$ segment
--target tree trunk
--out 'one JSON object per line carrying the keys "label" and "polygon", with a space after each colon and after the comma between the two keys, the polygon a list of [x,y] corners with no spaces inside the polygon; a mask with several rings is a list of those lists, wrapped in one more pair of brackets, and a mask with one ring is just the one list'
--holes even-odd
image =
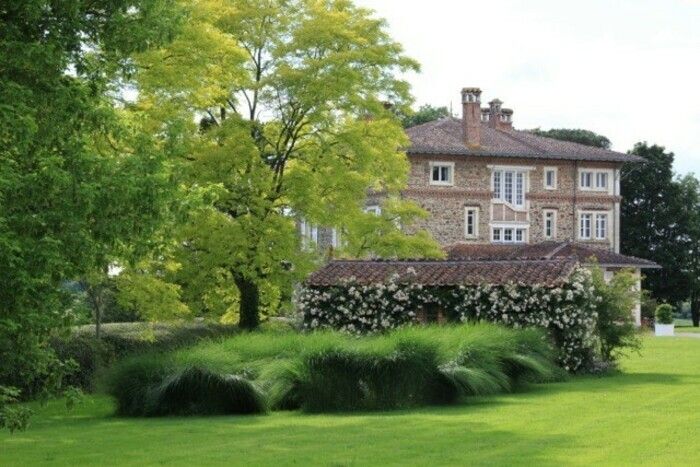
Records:
{"label": "tree trunk", "polygon": [[696,297],[694,293],[691,299],[691,318],[693,327],[700,327],[700,297]]}
{"label": "tree trunk", "polygon": [[239,327],[250,330],[257,328],[260,324],[258,311],[259,305],[259,289],[256,283],[248,279],[238,277],[234,280],[239,291],[240,299]]}
{"label": "tree trunk", "polygon": [[98,286],[89,286],[87,290],[88,298],[91,306],[95,321],[95,335],[97,339],[101,339],[101,334],[102,308],[103,310],[102,302],[101,291]]}

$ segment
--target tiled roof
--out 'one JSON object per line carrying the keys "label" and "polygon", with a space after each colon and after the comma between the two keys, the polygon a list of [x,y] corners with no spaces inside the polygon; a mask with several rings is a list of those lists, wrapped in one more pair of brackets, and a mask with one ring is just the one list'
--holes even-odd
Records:
{"label": "tiled roof", "polygon": [[494,129],[482,122],[480,133],[481,144],[478,148],[466,145],[463,139],[461,119],[450,117],[407,128],[406,131],[412,143],[406,151],[410,154],[469,155],[480,156],[515,157],[613,162],[636,162],[643,161],[640,157],[595,147],[538,136],[526,131]]}
{"label": "tiled roof", "polygon": [[395,261],[346,261],[338,260],[330,262],[310,276],[307,281],[307,285],[318,286],[338,285],[348,282],[364,285],[384,282],[395,274],[399,275],[400,281],[405,282],[413,281],[426,286],[446,286],[487,284],[500,285],[513,282],[526,285],[554,286],[566,280],[574,269],[578,262],[568,259],[555,259],[551,260],[475,261],[423,261],[417,260]]}
{"label": "tiled roof", "polygon": [[641,268],[661,268],[655,262],[636,257],[624,255],[605,250],[601,250],[574,243],[568,243],[553,255],[554,258],[576,258],[583,262],[587,261],[593,257],[598,264],[609,266],[633,266]]}
{"label": "tiled roof", "polygon": [[450,260],[473,261],[495,261],[520,260],[531,260],[568,259],[586,263],[593,257],[598,264],[606,266],[626,266],[644,268],[659,268],[657,264],[651,261],[596,248],[581,244],[565,242],[544,242],[533,244],[511,245],[476,244],[460,243],[447,247],[448,256]]}

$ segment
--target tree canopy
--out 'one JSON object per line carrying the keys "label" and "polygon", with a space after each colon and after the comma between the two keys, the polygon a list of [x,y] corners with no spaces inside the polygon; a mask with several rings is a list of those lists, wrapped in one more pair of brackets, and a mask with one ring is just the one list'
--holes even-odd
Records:
{"label": "tree canopy", "polygon": [[651,259],[661,265],[662,269],[646,271],[645,286],[656,299],[677,303],[698,295],[698,268],[694,264],[700,242],[700,201],[697,181],[692,175],[679,180],[675,175],[673,169],[674,154],[661,146],[638,142],[630,152],[645,159],[644,163],[625,166],[622,172],[621,237],[621,249],[623,253]]}
{"label": "tree canopy", "polygon": [[589,130],[581,129],[556,129],[542,130],[538,128],[530,130],[530,132],[536,135],[542,136],[559,140],[573,142],[589,146],[598,147],[606,149],[610,149],[611,143],[607,137],[595,133]]}
{"label": "tree canopy", "polygon": [[404,128],[406,128],[451,116],[448,108],[444,106],[440,107],[436,107],[429,104],[425,104],[420,106],[417,111],[410,110],[405,113],[399,113],[399,117]]}
{"label": "tree canopy", "polygon": [[49,2],[38,0],[5,3],[0,12],[0,235],[0,385],[19,386],[27,393],[43,390],[61,366],[46,349],[45,340],[53,330],[71,322],[70,298],[63,284],[91,271],[106,267],[112,255],[147,246],[145,241],[161,212],[158,205],[168,187],[162,154],[143,127],[140,115],[114,103],[120,84],[131,70],[130,55],[166,41],[179,22],[176,4],[167,0],[130,0]]}
{"label": "tree canopy", "polygon": [[[411,104],[408,84],[396,77],[399,72],[417,69],[417,65],[387,33],[385,23],[348,1],[322,2],[310,0],[235,0],[215,3],[203,0],[189,3],[189,18],[180,35],[168,46],[142,54],[138,59],[139,105],[153,109],[153,118],[180,132],[180,144],[169,149],[180,157],[180,182],[191,205],[177,241],[181,248],[176,254],[183,267],[174,280],[183,280],[184,294],[191,297],[224,296],[234,283],[239,295],[228,300],[240,302],[240,325],[250,328],[258,325],[260,308],[291,292],[292,284],[310,270],[315,259],[298,238],[296,224],[301,220],[338,229],[350,249],[355,245],[354,232],[369,216],[362,211],[368,190],[383,193],[391,202],[395,219],[380,218],[387,238],[392,238],[393,248],[382,247],[381,238],[366,236],[372,242],[354,250],[366,254],[381,252],[398,255],[441,254],[425,232],[410,236],[401,231],[421,210],[396,196],[407,180],[408,162],[398,148],[406,146],[406,136],[386,101],[402,112]],[[197,125],[193,115],[203,116]],[[196,283],[196,291],[186,289]]]}

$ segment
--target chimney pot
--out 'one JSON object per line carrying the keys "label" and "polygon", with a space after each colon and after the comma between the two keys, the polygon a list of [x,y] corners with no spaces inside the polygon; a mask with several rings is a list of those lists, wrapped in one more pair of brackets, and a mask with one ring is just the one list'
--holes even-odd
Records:
{"label": "chimney pot", "polygon": [[513,110],[511,109],[503,108],[501,111],[501,120],[500,125],[502,129],[511,130],[512,130],[512,120]]}

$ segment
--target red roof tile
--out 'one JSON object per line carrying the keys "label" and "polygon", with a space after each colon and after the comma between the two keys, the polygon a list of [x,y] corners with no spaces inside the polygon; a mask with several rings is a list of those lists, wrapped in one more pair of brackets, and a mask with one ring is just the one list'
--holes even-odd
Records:
{"label": "red roof tile", "polygon": [[551,260],[475,261],[420,261],[416,260],[398,261],[364,261],[356,260],[344,261],[338,260],[330,262],[310,276],[307,281],[308,286],[330,286],[351,282],[364,285],[384,282],[397,273],[401,282],[413,281],[426,286],[446,286],[486,284],[501,285],[508,283],[518,283],[524,285],[556,286],[566,280],[574,269],[577,263],[568,259]]}
{"label": "red roof tile", "polygon": [[549,259],[569,259],[584,262],[594,258],[597,263],[604,266],[624,266],[644,268],[659,268],[657,264],[651,261],[621,254],[576,243],[562,242],[543,242],[534,244],[510,245],[476,244],[459,243],[447,247],[448,258],[452,260],[473,261],[477,260],[488,261],[496,261],[522,259],[526,260]]}
{"label": "red roof tile", "polygon": [[522,157],[544,159],[555,159],[612,162],[635,162],[644,161],[640,157],[595,147],[539,136],[526,131],[495,129],[481,122],[481,145],[477,148],[466,145],[463,139],[461,118],[444,118],[405,129],[412,143],[406,151],[410,154],[471,155],[477,156]]}

